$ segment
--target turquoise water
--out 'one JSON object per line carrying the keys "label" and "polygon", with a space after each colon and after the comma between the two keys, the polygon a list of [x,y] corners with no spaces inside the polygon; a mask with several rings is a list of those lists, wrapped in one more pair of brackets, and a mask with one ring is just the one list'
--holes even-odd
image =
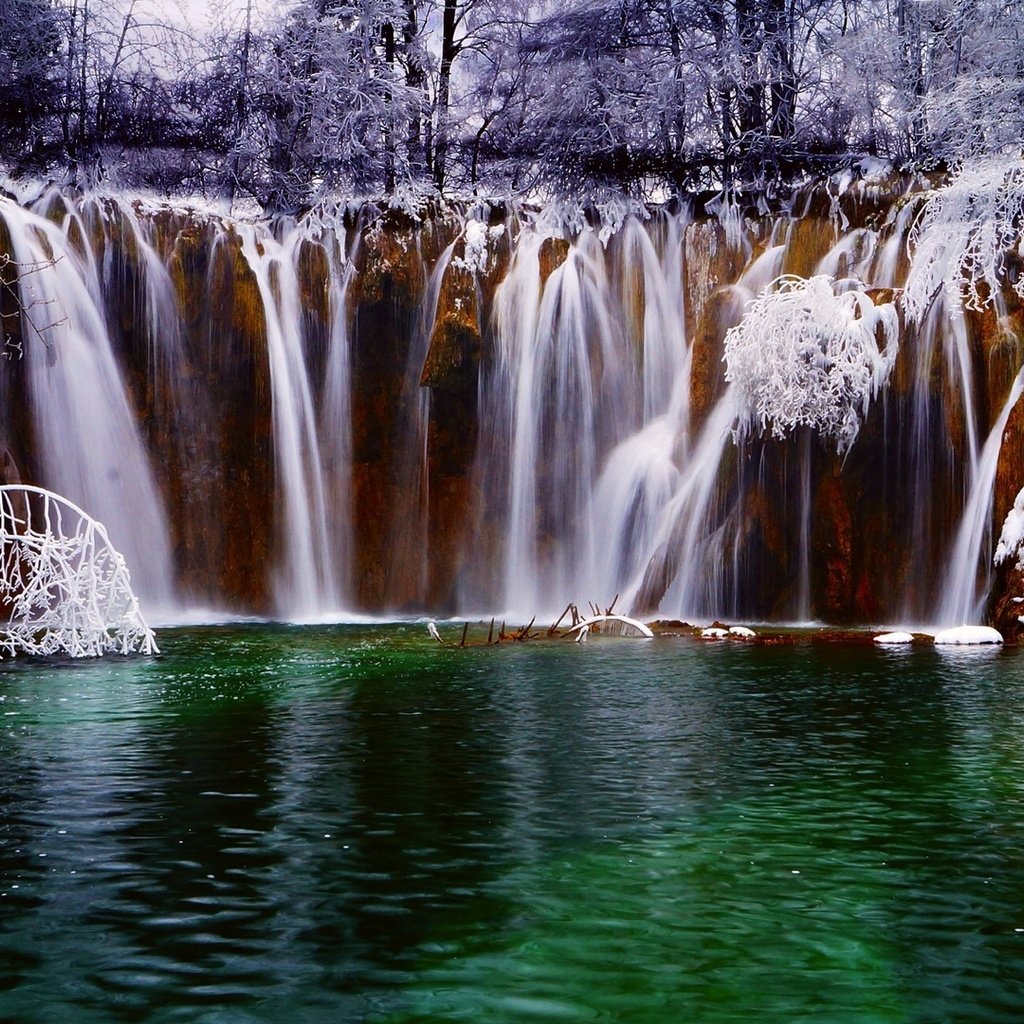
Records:
{"label": "turquoise water", "polygon": [[307,1022],[560,1021],[657,1022],[1017,1022],[1024,1014],[1024,651],[875,650],[867,646],[755,646],[674,638],[442,649],[413,626],[310,628],[237,627],[163,631],[161,658],[58,665],[0,663],[0,1022]]}

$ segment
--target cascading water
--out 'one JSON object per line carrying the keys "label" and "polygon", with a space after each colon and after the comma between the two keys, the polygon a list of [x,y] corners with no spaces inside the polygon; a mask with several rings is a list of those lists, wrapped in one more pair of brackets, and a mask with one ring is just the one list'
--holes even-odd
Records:
{"label": "cascading water", "polygon": [[150,617],[162,617],[172,610],[175,600],[172,562],[165,513],[119,367],[111,347],[107,326],[93,296],[99,291],[95,264],[81,259],[60,226],[27,211],[6,199],[0,199],[0,213],[20,277],[22,356],[26,365],[40,483],[68,498],[105,524],[113,544],[125,555],[136,589]]}
{"label": "cascading water", "polygon": [[280,553],[274,589],[277,611],[286,618],[305,619],[338,612],[340,605],[337,568],[329,530],[326,493],[313,395],[303,349],[300,286],[297,270],[298,252],[304,235],[293,229],[282,244],[268,232],[245,226],[242,235],[242,251],[256,279],[263,302],[270,369],[279,509]]}
{"label": "cascading water", "polygon": [[322,231],[329,258],[329,280],[328,303],[330,325],[322,404],[318,433],[325,484],[326,515],[336,577],[335,592],[345,607],[351,607],[352,582],[351,576],[354,553],[352,521],[351,342],[347,299],[355,268],[356,248],[347,257],[345,250],[346,236],[344,225],[336,219]]}
{"label": "cascading water", "polygon": [[[1008,397],[981,451],[973,476],[971,493],[957,532],[942,589],[943,597],[938,609],[937,622],[942,625],[954,626],[979,622],[987,595],[989,581],[991,577],[991,561],[988,555],[992,548],[992,508],[993,488],[1003,436],[1008,420],[1024,390],[1024,373],[1019,373],[1012,386]],[[985,566],[979,582],[979,565]]]}
{"label": "cascading water", "polygon": [[[529,227],[520,237],[511,267],[496,296],[494,323],[495,364],[481,403],[491,431],[482,452],[485,467],[508,452],[507,500],[500,512],[504,522],[503,584],[498,599],[505,608],[524,615],[537,608],[549,613],[560,596],[590,589],[597,598],[610,602],[629,558],[626,551],[656,516],[672,472],[664,450],[676,442],[665,422],[658,426],[686,373],[688,354],[683,333],[681,235],[679,221],[663,225],[660,255],[650,235],[637,223],[626,224],[617,254],[626,264],[608,271],[606,254],[594,232],[584,232],[571,245],[563,262],[542,280],[542,250],[549,241]],[[614,467],[631,458],[630,451],[615,453],[616,446],[647,426],[659,449],[631,482],[600,475],[606,459]],[[629,288],[641,290],[642,315],[630,318],[628,302],[614,302],[613,282],[618,280],[633,304],[638,298]],[[641,443],[632,447],[633,455],[645,458],[649,449]],[[677,421],[685,412],[685,394],[675,412]]]}
{"label": "cascading water", "polygon": [[[428,533],[430,494],[428,442],[431,391],[419,385],[432,338],[443,279],[457,246],[457,239],[445,247],[426,276],[422,300],[412,328],[412,335],[403,367],[400,393],[406,414],[399,428],[397,452],[393,453],[393,472],[406,488],[404,515],[393,522],[385,555],[389,580],[405,580],[410,584],[414,600],[421,606],[429,604],[427,556],[430,540]],[[422,254],[415,253],[416,263],[423,266]]]}
{"label": "cascading water", "polygon": [[[804,424],[784,437],[759,433],[725,374],[725,336],[785,271],[827,277],[834,298],[871,293],[882,308],[905,288],[951,277],[956,256],[932,249],[924,268],[914,202],[884,205],[851,228],[821,215],[750,217],[725,204],[717,221],[662,211],[646,222],[630,217],[609,240],[593,229],[553,238],[529,212],[510,213],[500,228],[465,216],[410,226],[393,246],[378,210],[365,219],[323,214],[270,228],[111,200],[74,202],[50,195],[44,219],[5,201],[3,212],[14,260],[45,265],[22,279],[22,300],[65,322],[23,342],[24,359],[8,361],[32,408],[31,430],[6,420],[1,431],[22,472],[72,498],[103,521],[127,558],[149,607],[187,601],[173,580],[187,559],[190,585],[203,575],[204,558],[220,559],[207,593],[291,619],[322,618],[357,609],[430,609],[441,599],[468,611],[544,617],[571,601],[608,603],[619,593],[618,611],[693,619],[728,617],[971,620],[981,615],[998,444],[1014,405],[979,353],[978,322],[961,316],[955,288],[942,287],[901,323],[898,359],[886,348],[886,379],[866,380],[849,445],[837,453],[825,431]],[[476,243],[506,246],[507,264],[469,259]],[[477,336],[478,350],[453,348],[451,325]],[[996,297],[996,319],[1018,315]],[[850,316],[874,315],[866,298]]]}

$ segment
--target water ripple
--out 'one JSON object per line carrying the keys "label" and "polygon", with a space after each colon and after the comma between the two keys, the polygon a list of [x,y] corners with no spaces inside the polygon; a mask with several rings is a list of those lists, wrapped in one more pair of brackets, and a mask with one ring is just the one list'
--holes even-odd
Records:
{"label": "water ripple", "polygon": [[1011,649],[980,659],[949,658],[921,648],[893,657],[870,649],[760,648],[671,641],[451,651],[384,627],[285,629],[237,627],[171,632],[160,660],[0,669],[0,1020],[35,1021],[304,1021],[399,1022],[563,1020],[824,1022],[1010,1021],[1024,1003],[1024,661]]}

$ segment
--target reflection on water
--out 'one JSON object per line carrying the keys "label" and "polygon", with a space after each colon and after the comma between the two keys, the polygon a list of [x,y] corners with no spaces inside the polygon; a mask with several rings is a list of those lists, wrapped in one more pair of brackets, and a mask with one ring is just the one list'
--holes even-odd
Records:
{"label": "reflection on water", "polygon": [[531,1020],[835,1022],[1016,1021],[1024,1001],[1024,662],[1015,648],[974,656],[930,650],[703,645],[683,638],[452,650],[436,646],[419,627],[276,628],[249,626],[162,633],[160,659],[51,666],[25,663],[0,665],[0,1021],[514,1021]]}

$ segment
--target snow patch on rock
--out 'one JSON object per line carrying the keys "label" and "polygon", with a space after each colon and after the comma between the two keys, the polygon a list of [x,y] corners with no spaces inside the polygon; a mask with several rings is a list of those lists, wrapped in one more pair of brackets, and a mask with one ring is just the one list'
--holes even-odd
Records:
{"label": "snow patch on rock", "polygon": [[1024,570],[1024,504],[1024,487],[1017,494],[1013,507],[1009,511],[1004,521],[993,559],[995,565],[999,565],[1016,555],[1017,559],[1016,568]]}
{"label": "snow patch on rock", "polygon": [[1002,643],[1003,639],[1000,633],[992,627],[965,625],[941,631],[935,635],[934,640],[935,645],[965,645],[998,644]]}
{"label": "snow patch on rock", "polygon": [[911,633],[904,631],[892,631],[874,637],[874,642],[883,645],[894,645],[909,644],[913,642],[914,638]]}

